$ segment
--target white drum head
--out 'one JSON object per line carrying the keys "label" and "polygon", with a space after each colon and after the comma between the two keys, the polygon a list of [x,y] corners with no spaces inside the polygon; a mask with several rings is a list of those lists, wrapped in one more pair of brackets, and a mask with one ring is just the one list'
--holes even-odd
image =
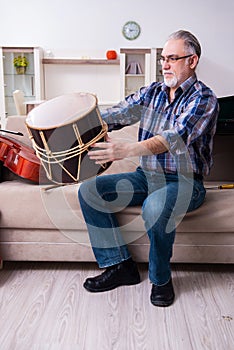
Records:
{"label": "white drum head", "polygon": [[87,93],[72,93],[59,96],[53,99],[46,101],[30,111],[26,119],[26,124],[34,129],[49,129],[54,128],[72,123],[76,121],[87,114],[94,109],[97,104],[97,99],[94,95]]}

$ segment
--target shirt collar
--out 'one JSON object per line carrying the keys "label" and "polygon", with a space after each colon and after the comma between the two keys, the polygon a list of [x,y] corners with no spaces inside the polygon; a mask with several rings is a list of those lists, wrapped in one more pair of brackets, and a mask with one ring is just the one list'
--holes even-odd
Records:
{"label": "shirt collar", "polygon": [[[191,76],[180,85],[177,89],[175,93],[177,95],[181,93],[182,93],[187,90],[197,81],[197,77],[195,73]],[[166,92],[169,92],[169,89],[165,84],[164,82],[162,85],[162,90]]]}

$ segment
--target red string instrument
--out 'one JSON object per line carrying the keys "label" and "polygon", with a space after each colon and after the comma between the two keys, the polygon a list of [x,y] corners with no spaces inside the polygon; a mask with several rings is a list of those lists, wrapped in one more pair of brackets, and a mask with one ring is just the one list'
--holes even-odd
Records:
{"label": "red string instrument", "polygon": [[[10,138],[0,135],[0,161],[2,161],[2,164],[15,174],[23,178],[37,183],[41,182],[40,165],[40,161],[36,155],[33,149],[26,145],[20,142]],[[19,133],[9,132],[14,134],[23,135]],[[3,130],[7,133],[8,131]]]}

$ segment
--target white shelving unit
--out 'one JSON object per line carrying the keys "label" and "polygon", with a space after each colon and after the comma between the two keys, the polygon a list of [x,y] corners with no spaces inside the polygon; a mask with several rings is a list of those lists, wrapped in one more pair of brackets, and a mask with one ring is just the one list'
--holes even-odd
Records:
{"label": "white shelving unit", "polygon": [[138,90],[140,87],[149,85],[153,81],[162,81],[162,68],[159,63],[159,58],[161,54],[162,48],[120,48],[120,56],[121,92],[121,99],[123,99],[130,94]]}
{"label": "white shelving unit", "polygon": [[[24,94],[26,102],[32,100],[44,100],[44,78],[42,62],[43,52],[41,48],[37,47],[0,47],[0,108],[1,128],[5,128],[6,120],[7,116],[16,114],[16,111],[13,98],[13,90],[22,90]],[[29,62],[29,64],[26,70],[25,74],[17,74],[16,70],[13,63],[15,56],[25,56]]]}

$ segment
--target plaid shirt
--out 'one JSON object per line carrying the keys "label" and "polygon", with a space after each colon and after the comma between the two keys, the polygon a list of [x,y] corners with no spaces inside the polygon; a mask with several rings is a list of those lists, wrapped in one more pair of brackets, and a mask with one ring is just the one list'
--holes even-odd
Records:
{"label": "plaid shirt", "polygon": [[156,135],[160,135],[166,139],[169,145],[169,151],[159,154],[155,154],[148,156],[141,156],[140,161],[141,166],[144,170],[171,173],[184,172],[188,173],[193,172],[200,175],[207,175],[212,165],[212,157],[213,137],[215,133],[218,113],[219,109],[217,99],[213,92],[206,86],[202,82],[198,81],[196,75],[194,75],[181,84],[175,93],[175,99],[170,103],[168,97],[168,87],[163,83],[154,82],[150,86],[142,88],[134,94],[130,95],[124,101],[102,113],[103,119],[107,122],[109,131],[119,129],[125,126],[133,124],[140,121],[138,140],[140,141],[148,139]]}

